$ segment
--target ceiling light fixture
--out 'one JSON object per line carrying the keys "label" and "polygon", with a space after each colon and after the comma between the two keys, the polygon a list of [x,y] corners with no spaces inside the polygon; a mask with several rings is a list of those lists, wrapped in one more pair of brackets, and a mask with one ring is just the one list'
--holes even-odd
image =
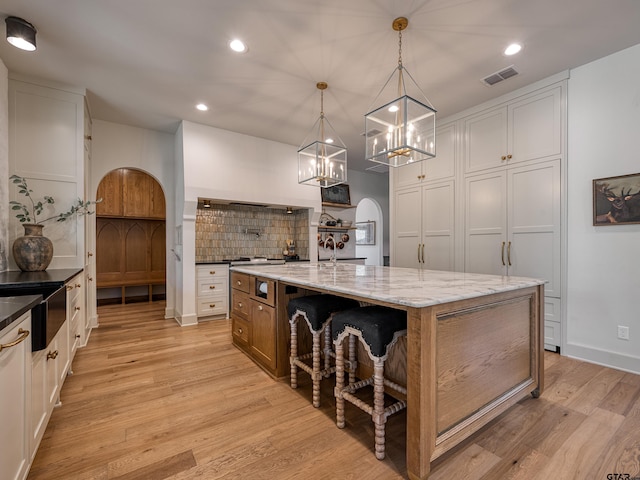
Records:
{"label": "ceiling light fixture", "polygon": [[196,109],[198,109],[200,111],[208,111],[208,106],[206,104],[200,103],[196,105]]}
{"label": "ceiling light fixture", "polygon": [[6,37],[8,42],[18,48],[28,51],[36,51],[36,29],[32,24],[20,18],[11,16],[5,19],[6,27]]}
{"label": "ceiling light fixture", "polygon": [[[298,151],[298,183],[323,187],[327,187],[347,182],[347,151],[346,147],[324,115],[324,91],[329,85],[325,82],[320,82],[315,85],[320,90],[321,100],[320,116],[314,125],[311,132],[304,141]],[[309,144],[308,139],[313,135],[313,139]]]}
{"label": "ceiling light fixture", "polygon": [[[392,27],[399,35],[399,46],[398,65],[382,88],[375,100],[374,104],[380,100],[381,106],[371,110],[365,116],[365,158],[370,161],[396,167],[430,158],[435,156],[435,123],[436,111],[403,64],[402,59],[402,32],[408,25],[408,18],[400,17],[393,20]],[[424,98],[424,103],[408,95],[405,80],[406,76],[413,84],[412,89]],[[397,73],[397,89],[389,83]]]}
{"label": "ceiling light fixture", "polygon": [[514,55],[520,52],[522,48],[522,45],[517,43],[511,43],[504,51],[504,55],[509,56]]}
{"label": "ceiling light fixture", "polygon": [[245,43],[239,39],[235,39],[231,41],[230,40],[229,46],[233,51],[239,53],[243,53],[247,51],[248,49]]}

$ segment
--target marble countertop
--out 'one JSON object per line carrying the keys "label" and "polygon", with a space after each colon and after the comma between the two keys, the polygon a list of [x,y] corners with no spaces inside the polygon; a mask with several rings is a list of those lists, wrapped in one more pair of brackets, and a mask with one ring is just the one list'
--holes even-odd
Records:
{"label": "marble countertop", "polygon": [[26,296],[8,297],[0,298],[0,332],[22,316],[26,312],[42,301],[42,295],[24,295]]}
{"label": "marble countertop", "polygon": [[545,284],[544,280],[522,277],[490,275],[456,272],[425,270],[407,268],[342,264],[332,265],[322,261],[322,263],[304,264],[299,263],[279,265],[251,266],[233,266],[231,270],[303,286],[348,294],[389,303],[418,308],[540,285]]}

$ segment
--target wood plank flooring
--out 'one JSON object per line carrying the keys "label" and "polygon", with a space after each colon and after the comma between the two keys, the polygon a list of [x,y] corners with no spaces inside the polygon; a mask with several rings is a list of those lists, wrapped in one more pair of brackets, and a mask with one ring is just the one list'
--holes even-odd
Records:
{"label": "wood plank flooring", "polygon": [[[225,479],[405,479],[405,414],[390,417],[387,428],[387,459],[377,462],[373,453],[373,430],[370,418],[347,403],[347,429],[337,430],[330,381],[323,382],[320,410],[310,406],[311,390],[307,375],[300,375],[300,387],[293,391],[286,382],[275,381],[232,345],[230,320],[217,320],[181,328],[172,320],[164,320],[164,301],[151,303],[99,307],[100,327],[92,332],[88,346],[78,351],[73,366],[74,374],[66,379],[61,395],[62,405],[55,409],[29,475],[29,480],[103,479]],[[546,392],[538,399],[525,399],[434,464],[430,479],[495,480],[499,479],[556,480],[606,480],[609,473],[625,473],[640,478],[640,376],[545,353]]]}

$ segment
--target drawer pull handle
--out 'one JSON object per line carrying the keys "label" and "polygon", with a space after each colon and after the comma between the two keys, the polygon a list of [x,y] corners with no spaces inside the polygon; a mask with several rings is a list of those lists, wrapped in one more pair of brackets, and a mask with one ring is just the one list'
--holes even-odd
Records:
{"label": "drawer pull handle", "polygon": [[88,281],[91,282],[93,281],[93,278],[92,277],[88,277]]}
{"label": "drawer pull handle", "polygon": [[52,353],[51,351],[47,353],[47,360],[52,359],[56,359],[59,353],[57,350],[54,350]]}
{"label": "drawer pull handle", "polygon": [[216,305],[214,304],[209,304],[210,309],[211,308],[215,308]]}
{"label": "drawer pull handle", "polygon": [[258,307],[259,312],[260,311],[264,310],[263,309],[263,308],[260,304]]}
{"label": "drawer pull handle", "polygon": [[212,275],[215,275],[216,272],[214,271],[210,271],[211,276]]}
{"label": "drawer pull handle", "polygon": [[242,308],[243,304],[240,302],[238,302],[238,307],[241,308]]}
{"label": "drawer pull handle", "polygon": [[76,289],[77,288],[81,288],[82,285],[78,283],[79,284],[75,284]]}
{"label": "drawer pull handle", "polygon": [[237,283],[237,285],[240,285],[238,286],[242,285],[242,282],[238,280]]}
{"label": "drawer pull handle", "polygon": [[211,285],[210,284],[209,289],[215,289],[216,288],[215,285]]}
{"label": "drawer pull handle", "polygon": [[238,333],[241,334],[243,333],[243,329],[242,328],[238,328]]}
{"label": "drawer pull handle", "polygon": [[73,287],[69,285],[67,285],[66,288],[67,291],[69,291],[73,289]]}
{"label": "drawer pull handle", "polygon": [[10,348],[19,344],[25,340],[29,335],[30,332],[21,328],[18,331],[19,337],[15,340],[6,344],[0,344],[0,352],[4,349]]}

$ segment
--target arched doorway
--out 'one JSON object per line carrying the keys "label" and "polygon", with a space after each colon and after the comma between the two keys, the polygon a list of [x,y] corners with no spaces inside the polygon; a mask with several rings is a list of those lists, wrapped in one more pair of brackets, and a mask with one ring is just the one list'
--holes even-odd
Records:
{"label": "arched doorway", "polygon": [[384,230],[382,210],[379,204],[375,199],[369,198],[364,198],[358,202],[356,210],[356,224],[366,222],[370,225],[373,221],[374,231],[374,242],[370,245],[364,245],[356,243],[356,257],[362,258],[366,258],[365,265],[377,265],[381,266],[384,264],[383,253],[383,236]]}
{"label": "arched doorway", "polygon": [[166,206],[164,194],[161,186],[152,176],[141,170],[130,168],[118,168],[105,175],[98,186],[97,197],[104,199],[96,206],[96,275],[98,294],[98,304],[113,303],[113,299],[123,302],[148,298],[150,302],[155,298],[165,298],[166,270]]}

